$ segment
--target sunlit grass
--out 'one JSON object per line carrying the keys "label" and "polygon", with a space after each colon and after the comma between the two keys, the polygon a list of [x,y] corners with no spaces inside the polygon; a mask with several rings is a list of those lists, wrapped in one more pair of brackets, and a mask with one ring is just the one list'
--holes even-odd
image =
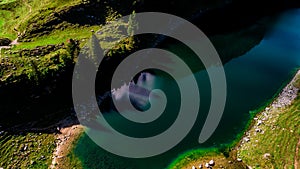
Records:
{"label": "sunlit grass", "polygon": [[[298,97],[291,106],[283,109],[273,110],[268,114],[270,114],[267,121],[264,121],[263,125],[258,127],[264,132],[262,133],[255,133],[253,127],[250,131],[251,137],[251,141],[242,146],[241,150],[239,150],[240,155],[243,159],[247,165],[254,167],[261,168],[294,168],[294,161],[297,155],[295,154],[296,146],[300,139],[300,127],[300,97]],[[300,80],[296,80],[293,85],[300,86]],[[261,113],[257,117],[260,119],[265,117]],[[266,154],[270,154],[271,156],[267,158],[263,156]]]}
{"label": "sunlit grass", "polygon": [[18,134],[12,135],[14,134],[3,133],[5,134],[0,135],[0,166],[6,168],[22,168],[43,169],[47,169],[50,164],[51,164],[52,160],[52,154],[54,150],[55,146],[55,139],[54,134],[30,133],[22,134]]}
{"label": "sunlit grass", "polygon": [[65,29],[64,31],[60,31],[56,30],[50,33],[49,35],[35,38],[32,39],[32,42],[22,42],[14,48],[14,50],[25,49],[32,49],[36,47],[37,46],[43,46],[51,44],[58,44],[65,43],[68,39],[72,38],[73,39],[85,39],[90,38],[92,34],[91,31],[92,30],[97,30],[101,27],[97,26],[92,26],[90,27],[70,28]]}

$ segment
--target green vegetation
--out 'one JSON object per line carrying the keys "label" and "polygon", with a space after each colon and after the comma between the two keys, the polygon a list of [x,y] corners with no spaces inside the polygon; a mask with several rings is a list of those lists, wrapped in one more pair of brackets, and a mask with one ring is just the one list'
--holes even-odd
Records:
{"label": "green vegetation", "polygon": [[[299,161],[299,154],[296,153],[296,149],[297,145],[299,146],[300,134],[299,136],[300,130],[299,126],[300,124],[300,98],[298,97],[290,107],[282,109],[276,110],[271,110],[268,120],[264,121],[263,125],[258,128],[263,131],[259,133],[255,132],[255,128],[253,128],[249,131],[251,135],[251,141],[245,144],[241,147],[239,151],[239,155],[244,161],[248,165],[257,168],[293,168],[295,164],[295,161]],[[264,114],[261,114],[256,117],[260,119],[264,118]],[[299,80],[296,82],[299,87]]]}
{"label": "green vegetation", "polygon": [[[100,23],[77,23],[70,21],[68,17],[73,17],[73,13],[81,10],[89,2],[78,0],[75,1],[71,0],[41,0],[6,0],[0,2],[0,38],[8,38],[12,40],[19,38],[19,44],[16,45],[9,49],[1,49],[0,58],[0,88],[4,86],[13,86],[18,85],[23,87],[27,85],[33,88],[42,86],[43,82],[55,79],[62,73],[67,72],[71,72],[80,50],[94,32],[101,29],[101,25],[114,20],[121,16],[120,14],[108,6],[103,6],[104,10],[99,15],[105,19]],[[55,146],[55,135],[51,131],[48,133],[22,132],[16,133],[5,132],[0,134],[0,167],[9,168],[48,168],[52,160],[52,156]],[[100,44],[105,48],[111,47],[112,43],[119,42],[114,48],[108,56],[110,56],[116,53],[120,54],[126,50],[131,50],[135,44],[133,38],[129,38],[122,41],[119,40],[124,37],[120,35],[119,30],[107,28],[101,30],[102,34],[97,38],[104,39],[113,37],[113,42]],[[80,168],[81,163],[74,154],[70,154],[65,162],[67,164],[65,168]],[[24,105],[18,102],[19,107],[12,105],[6,105],[10,110],[1,107],[1,112],[8,114],[7,111],[13,111],[20,108],[25,107],[26,111],[31,112],[31,105],[26,105],[27,98],[24,98]],[[62,116],[61,110],[57,110],[53,109],[44,112],[55,114],[56,117],[51,117],[51,121],[47,121],[49,125],[54,123],[53,121]],[[132,24],[121,21],[111,25],[128,29],[126,28]],[[5,124],[11,125],[9,121],[10,117],[7,117]],[[84,14],[81,18],[75,18],[79,20],[84,20],[86,16]],[[65,16],[63,22],[57,15]],[[60,83],[67,83],[65,82],[56,82],[58,86]],[[15,100],[23,100],[18,98]],[[33,96],[37,98],[40,96]]]}
{"label": "green vegetation", "polygon": [[[28,57],[24,56],[20,57],[0,58],[1,61],[4,65],[2,70],[6,70],[4,71],[0,81],[7,81],[16,83],[21,81],[25,78],[34,83],[38,83],[42,80],[44,80],[51,75],[52,76],[60,71],[64,70],[64,68],[70,64],[67,63],[73,63],[74,61],[71,55],[64,49],[59,49],[48,54],[42,57],[38,56],[34,57]],[[19,77],[24,77],[22,78]]]}
{"label": "green vegetation", "polygon": [[197,149],[188,151],[182,154],[173,161],[168,167],[168,169],[177,169],[182,168],[186,166],[190,163],[194,161],[197,161],[199,158],[206,157],[214,156],[219,153],[218,149],[214,148],[210,149]]}
{"label": "green vegetation", "polygon": [[1,17],[0,26],[0,37],[4,37],[15,38],[17,37],[17,32],[21,32],[28,31],[28,24],[35,24],[31,21],[35,18],[42,22],[47,22],[47,17],[51,12],[58,11],[70,6],[74,6],[80,3],[82,1],[78,0],[74,1],[70,0],[62,0],[64,1],[56,0],[52,1],[48,0],[39,1],[35,0],[31,1],[25,0],[5,0],[0,3],[0,13]]}
{"label": "green vegetation", "polygon": [[243,169],[247,167],[241,162],[239,162],[234,158],[230,157],[226,157],[224,154],[220,153],[218,149],[214,149],[202,150],[198,149],[200,150],[195,150],[189,151],[183,154],[173,162],[166,168],[171,169],[189,169],[193,166],[197,167],[197,169],[200,164],[204,168],[205,168],[205,164],[209,162],[210,160],[214,160],[216,166],[212,168],[216,168],[237,169]]}
{"label": "green vegetation", "polygon": [[19,168],[42,169],[46,169],[51,164],[52,160],[52,154],[54,150],[55,146],[55,135],[53,134],[36,133],[16,134],[8,133],[6,132],[0,135],[0,152],[1,156],[0,161],[0,167],[9,168]]}
{"label": "green vegetation", "polygon": [[[21,43],[10,49],[2,49],[0,56],[1,68],[0,77],[1,81],[7,84],[23,81],[29,81],[34,84],[39,84],[41,80],[44,80],[52,76],[60,73],[70,66],[74,65],[79,50],[75,53],[68,50],[66,45],[62,45],[69,42],[66,40],[73,38],[78,39],[76,44],[78,49],[83,46],[86,41],[92,34],[96,30],[101,29],[102,34],[98,37],[102,42],[101,46],[105,49],[110,48],[115,42],[119,42],[118,45],[114,45],[113,49],[106,54],[110,56],[134,49],[135,42],[133,37],[119,41],[125,37],[120,32],[120,28],[124,28],[133,31],[132,24],[121,21],[112,23],[109,27],[105,27],[101,28],[101,25],[82,25],[70,23],[65,21],[61,22],[58,18],[54,16],[56,13],[63,15],[75,10],[76,12],[79,6],[87,2],[75,1],[44,1],[46,2],[37,1],[23,2],[27,5],[18,5],[14,8],[7,10],[0,10],[3,14],[10,13],[10,15],[5,15],[3,21],[9,21],[0,25],[0,29],[3,34],[0,36],[15,38],[18,29]],[[122,16],[108,6],[106,10],[102,15],[106,16],[105,23],[110,22]],[[60,46],[54,49],[48,47],[53,45]],[[110,42],[105,42],[105,39],[114,39]],[[6,5],[12,3],[8,0]],[[31,9],[23,9],[26,7]],[[30,49],[30,54],[27,53]]]}

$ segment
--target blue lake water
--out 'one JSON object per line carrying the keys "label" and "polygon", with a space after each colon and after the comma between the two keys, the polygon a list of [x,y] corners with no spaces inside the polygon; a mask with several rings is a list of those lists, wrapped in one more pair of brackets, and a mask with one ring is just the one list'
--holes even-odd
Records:
{"label": "blue lake water", "polygon": [[[232,142],[239,133],[243,131],[246,124],[250,119],[249,111],[256,109],[263,105],[269,99],[271,99],[281,86],[292,76],[292,72],[299,68],[300,64],[300,10],[296,9],[283,13],[265,36],[261,43],[252,49],[244,55],[234,59],[224,65],[227,80],[228,92],[225,110],[221,121],[217,129],[211,138],[203,144],[198,144],[198,138],[209,107],[210,89],[207,73],[204,70],[194,74],[199,85],[201,96],[201,106],[196,123],[191,131],[183,141],[174,148],[164,154],[149,158],[141,159],[132,159],[120,157],[109,153],[99,147],[91,141],[86,134],[79,141],[74,152],[81,160],[85,168],[99,168],[103,169],[116,168],[125,168],[140,169],[138,168],[152,169],[165,168],[180,154],[191,149],[212,147]],[[149,125],[141,125],[137,127],[136,124],[128,122],[116,113],[106,114],[106,119],[121,132],[137,135],[144,137],[162,132],[170,126],[176,117],[177,113],[168,113]],[[159,78],[158,82],[164,91],[173,97],[168,98],[170,103],[167,107],[171,112],[177,112],[180,104],[178,104],[178,88],[175,83]]]}

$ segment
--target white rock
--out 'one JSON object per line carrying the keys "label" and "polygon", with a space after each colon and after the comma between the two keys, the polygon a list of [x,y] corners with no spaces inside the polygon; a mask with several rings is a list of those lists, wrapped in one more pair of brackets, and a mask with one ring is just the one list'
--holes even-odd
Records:
{"label": "white rock", "polygon": [[241,158],[237,158],[238,163],[239,162],[242,162],[242,159]]}
{"label": "white rock", "polygon": [[263,123],[261,122],[263,121],[259,120],[258,119],[257,126],[259,126]]}
{"label": "white rock", "polygon": [[210,167],[209,163],[205,163],[205,167],[208,168]]}
{"label": "white rock", "polygon": [[214,160],[210,160],[209,163],[210,166],[214,166],[215,164]]}
{"label": "white rock", "polygon": [[202,169],[203,167],[203,165],[201,163],[199,166],[199,169]]}
{"label": "white rock", "polygon": [[196,169],[196,167],[194,166],[192,166],[192,169]]}
{"label": "white rock", "polygon": [[242,139],[246,142],[249,142],[250,140],[250,138],[246,137],[245,137]]}
{"label": "white rock", "polygon": [[272,156],[271,155],[270,153],[266,153],[263,155],[264,159],[268,159]]}

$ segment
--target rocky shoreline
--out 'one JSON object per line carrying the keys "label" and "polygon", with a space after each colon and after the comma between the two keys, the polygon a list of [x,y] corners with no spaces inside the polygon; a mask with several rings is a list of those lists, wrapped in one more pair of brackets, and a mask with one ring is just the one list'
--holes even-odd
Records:
{"label": "rocky shoreline", "polygon": [[54,153],[53,151],[52,163],[50,167],[52,169],[60,169],[63,165],[64,167],[64,161],[66,160],[67,156],[72,149],[75,141],[79,138],[82,133],[84,129],[85,128],[81,125],[77,124],[74,125],[74,120],[70,118],[65,118],[67,119],[63,120],[61,125],[57,127],[57,129],[59,132],[60,133],[56,135],[56,147]]}
{"label": "rocky shoreline", "polygon": [[[269,129],[273,130],[277,129],[275,124],[277,120],[280,115],[280,112],[289,106],[291,106],[293,102],[297,97],[300,89],[299,87],[294,85],[300,76],[300,70],[298,70],[294,77],[283,89],[276,99],[268,106],[261,112],[259,113],[254,117],[252,125],[245,133],[239,144],[237,145],[235,149],[237,150],[237,158],[243,159],[243,156],[239,153],[243,150],[247,150],[251,143],[251,141],[254,145],[258,144],[259,141],[252,138],[259,134],[263,134],[265,133],[265,129]],[[267,159],[271,158],[272,154],[270,152],[265,152],[263,155],[263,159]],[[289,132],[293,132],[292,130]],[[250,166],[247,167],[251,168]]]}

